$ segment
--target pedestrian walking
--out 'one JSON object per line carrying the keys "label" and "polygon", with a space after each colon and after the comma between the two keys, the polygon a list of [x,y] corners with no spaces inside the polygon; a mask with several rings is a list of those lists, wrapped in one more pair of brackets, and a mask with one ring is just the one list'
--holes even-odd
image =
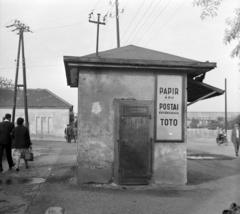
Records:
{"label": "pedestrian walking", "polygon": [[11,118],[11,114],[6,114],[3,122],[0,123],[0,172],[4,171],[3,170],[2,163],[2,159],[4,151],[5,150],[6,152],[7,160],[10,170],[15,164],[14,162],[13,164],[12,153],[11,155],[12,144],[11,133],[14,128],[14,125],[11,121],[10,123]]}
{"label": "pedestrian walking", "polygon": [[66,140],[66,142],[68,142],[67,133],[67,129],[69,125],[68,124],[64,131],[64,137]]}
{"label": "pedestrian walking", "polygon": [[77,127],[74,127],[73,130],[73,137],[75,144],[77,140]]}
{"label": "pedestrian walking", "polygon": [[17,120],[17,124],[18,126],[13,129],[12,134],[13,141],[12,148],[14,149],[13,154],[16,160],[16,171],[19,171],[19,166],[21,157],[24,160],[26,169],[29,169],[28,162],[25,157],[26,153],[28,153],[30,148],[32,148],[32,144],[30,138],[29,131],[27,127],[23,126],[24,120],[23,118],[19,117]]}
{"label": "pedestrian walking", "polygon": [[239,148],[240,141],[239,136],[240,132],[239,131],[239,126],[240,125],[236,124],[235,123],[234,128],[232,131],[231,140],[234,145],[235,152],[236,156],[238,156]]}
{"label": "pedestrian walking", "polygon": [[69,125],[71,124],[69,124],[66,131],[67,135],[67,142],[70,143],[71,143],[71,140],[73,135],[73,131],[71,126]]}

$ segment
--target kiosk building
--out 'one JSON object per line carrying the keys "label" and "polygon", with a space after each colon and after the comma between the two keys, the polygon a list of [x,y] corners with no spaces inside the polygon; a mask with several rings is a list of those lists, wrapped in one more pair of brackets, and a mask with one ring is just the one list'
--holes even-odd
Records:
{"label": "kiosk building", "polygon": [[223,90],[213,87],[202,82],[206,73],[210,71],[216,67],[216,63],[206,62],[201,62],[165,53],[131,45],[127,46],[81,57],[64,56],[64,60],[67,82],[70,87],[78,87],[78,156],[77,161],[78,183],[103,183],[114,182],[121,185],[158,184],[186,184],[187,178],[187,106],[199,100],[209,98],[223,94]]}

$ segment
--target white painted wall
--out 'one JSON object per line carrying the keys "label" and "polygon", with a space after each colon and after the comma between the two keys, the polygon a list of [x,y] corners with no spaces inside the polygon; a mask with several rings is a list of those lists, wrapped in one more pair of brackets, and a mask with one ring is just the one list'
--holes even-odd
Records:
{"label": "white painted wall", "polygon": [[[64,137],[64,130],[67,124],[69,124],[69,109],[48,109],[44,108],[42,109],[28,109],[29,124],[30,134],[32,138],[45,139],[52,140],[56,139],[65,140]],[[15,118],[15,122],[19,116],[25,119],[25,116],[24,109],[16,109]],[[0,111],[0,115],[1,121],[5,114],[9,112],[12,116],[12,109],[7,109],[1,108]]]}

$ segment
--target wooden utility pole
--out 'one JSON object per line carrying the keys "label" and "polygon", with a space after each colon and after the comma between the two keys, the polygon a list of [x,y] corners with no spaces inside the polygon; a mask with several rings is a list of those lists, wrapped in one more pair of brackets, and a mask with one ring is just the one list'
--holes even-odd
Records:
{"label": "wooden utility pole", "polygon": [[20,52],[21,46],[21,34],[19,34],[19,38],[18,51],[17,58],[16,73],[15,78],[14,93],[14,100],[13,104],[12,117],[12,122],[15,123],[15,114],[16,106],[17,90],[18,77],[19,65]]}
{"label": "wooden utility pole", "polygon": [[118,3],[119,5],[118,0],[115,1],[116,11],[116,24],[117,38],[117,46],[119,49],[120,45],[120,39],[119,24],[119,16]]}
{"label": "wooden utility pole", "polygon": [[[24,42],[23,33],[26,32],[31,32],[29,29],[29,27],[17,20],[15,20],[14,24],[7,26],[7,28],[13,27],[16,28],[11,31],[18,31],[19,39],[18,49],[17,58],[16,73],[15,77],[14,96],[13,108],[12,115],[12,122],[15,123],[16,102],[17,98],[17,90],[19,87],[23,87],[24,89],[24,100],[25,118],[25,124],[28,129],[29,127],[28,111],[27,96],[27,89],[26,72],[26,68],[24,50]],[[18,76],[19,68],[20,50],[22,46],[22,58],[23,76],[23,84],[21,85],[18,84]]]}
{"label": "wooden utility pole", "polygon": [[105,16],[102,23],[101,21],[100,23],[100,18],[101,14],[97,14],[98,16],[98,21],[94,21],[90,20],[93,13],[93,12],[89,14],[89,22],[97,24],[97,33],[96,48],[96,54],[98,57],[98,53],[99,39],[99,24],[105,25],[106,24],[105,21]]}
{"label": "wooden utility pole", "polygon": [[23,31],[21,31],[22,35],[22,59],[23,75],[23,82],[24,94],[24,98],[25,114],[25,119],[27,128],[29,128],[29,124],[28,111],[27,93],[27,88],[26,73],[26,64],[25,59],[24,46],[24,42]]}

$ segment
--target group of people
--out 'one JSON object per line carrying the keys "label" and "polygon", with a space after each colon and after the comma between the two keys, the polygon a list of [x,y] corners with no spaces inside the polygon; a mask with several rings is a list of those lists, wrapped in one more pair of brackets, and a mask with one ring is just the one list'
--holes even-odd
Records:
{"label": "group of people", "polygon": [[[17,120],[17,126],[15,127],[14,123],[11,122],[11,114],[6,114],[2,122],[0,122],[0,172],[4,171],[3,170],[3,167],[2,162],[4,150],[5,150],[8,164],[9,166],[9,170],[11,170],[16,164],[16,171],[19,171],[20,159],[23,158],[27,170],[29,167],[28,162],[25,157],[25,155],[30,151],[28,150],[32,148],[32,144],[31,142],[28,128],[23,125],[24,123],[24,119],[20,117]],[[15,162],[14,164],[13,158],[14,156]]]}
{"label": "group of people", "polygon": [[74,126],[73,128],[70,124],[68,124],[64,131],[65,137],[68,143],[71,143],[72,138],[76,144],[77,141],[77,127]]}

